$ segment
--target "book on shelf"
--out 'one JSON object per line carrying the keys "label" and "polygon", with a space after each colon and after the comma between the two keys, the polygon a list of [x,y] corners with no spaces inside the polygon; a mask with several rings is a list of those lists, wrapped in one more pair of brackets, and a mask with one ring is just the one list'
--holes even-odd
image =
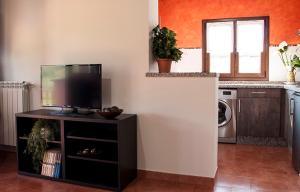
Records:
{"label": "book on shelf", "polygon": [[51,149],[44,152],[42,167],[41,175],[42,175],[55,178],[59,178],[61,173],[61,153],[60,149]]}

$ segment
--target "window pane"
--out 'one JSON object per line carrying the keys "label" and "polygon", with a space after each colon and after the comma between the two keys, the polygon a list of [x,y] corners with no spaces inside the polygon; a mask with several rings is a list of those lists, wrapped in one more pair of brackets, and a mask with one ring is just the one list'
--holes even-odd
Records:
{"label": "window pane", "polygon": [[208,23],[207,26],[207,51],[210,52],[227,52],[231,53],[233,50],[233,22],[216,22],[214,23]]}
{"label": "window pane", "polygon": [[210,53],[210,72],[221,73],[229,73],[231,72],[231,68],[230,53],[214,53]]}
{"label": "window pane", "polygon": [[237,51],[239,54],[239,73],[261,73],[261,53],[263,52],[264,32],[264,21],[262,20],[255,20],[251,21],[238,21],[237,24]]}
{"label": "window pane", "polygon": [[230,55],[233,51],[233,38],[234,40],[233,34],[234,36],[233,29],[233,22],[215,22],[211,23],[207,23],[207,52],[210,53],[210,72],[225,73],[229,73],[231,72],[230,67],[231,66]]}
{"label": "window pane", "polygon": [[261,73],[261,55],[260,53],[258,54],[240,53],[239,56],[239,73]]}

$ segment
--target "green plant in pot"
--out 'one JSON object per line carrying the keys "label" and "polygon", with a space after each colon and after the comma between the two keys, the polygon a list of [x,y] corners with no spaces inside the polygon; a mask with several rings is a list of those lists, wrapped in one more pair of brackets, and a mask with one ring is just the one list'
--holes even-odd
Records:
{"label": "green plant in pot", "polygon": [[176,47],[176,33],[173,31],[165,27],[161,28],[158,24],[152,31],[153,37],[152,52],[155,59],[157,60],[159,69],[159,73],[169,73],[171,68],[171,65],[172,61],[178,62],[181,59],[182,55],[182,51],[181,51],[177,48]]}
{"label": "green plant in pot", "polygon": [[278,51],[279,53],[280,58],[287,70],[287,84],[295,84],[295,80],[296,70],[298,68],[300,68],[300,60],[298,51],[299,49],[299,45],[293,52],[293,49],[292,51],[287,43],[288,42],[282,41],[284,42],[280,43]]}
{"label": "green plant in pot", "polygon": [[27,146],[25,150],[25,152],[31,155],[33,168],[36,173],[40,173],[43,157],[45,152],[48,147],[47,141],[56,139],[55,138],[55,136],[59,134],[58,131],[59,131],[57,123],[52,121],[46,120],[40,120],[36,121],[29,135],[27,142]]}

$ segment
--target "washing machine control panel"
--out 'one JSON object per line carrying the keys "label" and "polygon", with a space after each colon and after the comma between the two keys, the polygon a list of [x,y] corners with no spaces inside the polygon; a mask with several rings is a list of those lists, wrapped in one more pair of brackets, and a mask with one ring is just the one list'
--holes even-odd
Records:
{"label": "washing machine control panel", "polygon": [[223,91],[223,95],[231,95],[231,91]]}

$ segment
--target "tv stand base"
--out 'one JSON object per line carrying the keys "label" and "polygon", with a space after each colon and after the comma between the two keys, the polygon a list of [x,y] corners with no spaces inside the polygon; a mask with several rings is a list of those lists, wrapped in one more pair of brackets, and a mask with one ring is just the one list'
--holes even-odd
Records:
{"label": "tv stand base", "polygon": [[83,110],[76,108],[61,108],[61,110],[51,112],[54,114],[52,115],[67,115],[65,116],[69,115],[73,116],[74,115],[90,115],[95,113],[94,111],[88,110]]}

